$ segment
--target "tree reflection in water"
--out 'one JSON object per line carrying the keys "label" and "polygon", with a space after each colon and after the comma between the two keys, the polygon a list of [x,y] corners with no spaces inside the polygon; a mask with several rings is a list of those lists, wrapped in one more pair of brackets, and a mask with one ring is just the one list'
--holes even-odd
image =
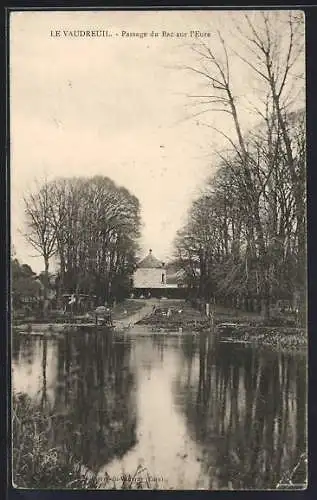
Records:
{"label": "tree reflection in water", "polygon": [[136,409],[134,385],[134,376],[129,367],[130,344],[113,338],[111,333],[98,332],[93,334],[89,333],[69,335],[60,340],[58,352],[58,381],[54,411],[57,415],[56,420],[54,441],[62,444],[67,448],[72,450],[73,455],[91,469],[97,471],[101,464],[106,463],[115,456],[121,456],[136,442]]}
{"label": "tree reflection in water", "polygon": [[40,390],[36,392],[39,397],[33,398],[33,402],[52,425],[49,432],[49,438],[52,448],[61,447],[65,450],[65,456],[72,456],[94,471],[115,457],[120,457],[136,443],[136,407],[134,374],[129,366],[130,342],[126,340],[122,342],[118,336],[115,340],[110,332],[89,333],[81,332],[76,334],[66,334],[55,341],[57,361],[57,375],[53,382],[54,397],[49,398],[47,394],[47,371],[48,367],[47,350],[49,340],[45,339],[22,339],[15,343],[15,357],[26,358],[24,362],[28,362],[36,355],[42,366],[36,383],[40,385]]}
{"label": "tree reflection in water", "polygon": [[15,334],[14,333],[11,337],[12,345],[11,343],[12,361],[18,361],[19,355],[21,348],[21,335]]}
{"label": "tree reflection in water", "polygon": [[166,335],[163,335],[157,334],[152,337],[152,341],[154,348],[156,348],[159,353],[160,357],[160,361],[163,362],[164,360],[164,353],[166,346],[165,339],[166,341]]}
{"label": "tree reflection in water", "polygon": [[30,365],[33,363],[36,356],[36,351],[34,347],[34,341],[35,339],[29,336],[14,334],[12,337],[12,361]]}
{"label": "tree reflection in water", "polygon": [[[183,354],[187,363],[187,377],[180,373],[174,388],[177,393],[182,392],[185,402],[182,406],[185,412],[190,435],[203,446],[202,466],[210,476],[210,489],[274,489],[285,473],[292,470],[297,463],[301,454],[306,451],[306,356],[257,349],[212,341],[202,335],[199,340],[189,336],[183,343]],[[304,483],[306,479],[306,471],[302,467],[296,477],[297,482]],[[197,368],[193,377],[193,367],[196,363]]]}
{"label": "tree reflection in water", "polygon": [[[299,354],[289,354],[222,343],[203,337],[186,335],[175,338],[157,334],[148,340],[114,337],[110,332],[82,333],[64,335],[56,339],[20,338],[14,345],[13,370],[14,391],[27,393],[49,427],[49,448],[63,448],[65,457],[71,455],[96,472],[116,458],[121,459],[136,443],[136,404],[139,412],[139,436],[144,435],[131,458],[153,460],[158,471],[179,466],[181,474],[186,474],[186,484],[195,484],[196,479],[203,478],[204,488],[217,489],[262,489],[275,488],[286,472],[294,468],[302,452],[306,450],[306,357]],[[307,472],[299,467],[295,482],[303,483]],[[138,400],[136,393],[136,372],[138,376]],[[147,437],[149,431],[152,436],[150,446]],[[184,454],[180,457],[180,450],[184,444]],[[131,357],[131,346],[134,342],[134,349]],[[164,449],[168,442],[168,454]]]}

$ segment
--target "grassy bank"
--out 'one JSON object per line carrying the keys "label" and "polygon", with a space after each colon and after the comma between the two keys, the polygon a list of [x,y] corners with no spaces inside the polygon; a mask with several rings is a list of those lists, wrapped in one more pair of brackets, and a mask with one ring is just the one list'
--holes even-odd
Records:
{"label": "grassy bank", "polygon": [[[50,325],[50,324],[81,323],[95,323],[95,316],[94,311],[80,315],[76,314],[72,314],[69,312],[64,313],[61,311],[50,311],[45,319],[40,316],[24,316],[22,315],[15,317],[13,313],[13,326],[18,326],[27,324],[32,325],[40,324],[41,325],[45,324]],[[129,299],[115,305],[112,310],[112,316],[114,320],[121,320],[128,316],[135,314],[144,306],[144,301]]]}
{"label": "grassy bank", "polygon": [[12,479],[14,487],[30,489],[113,489],[122,490],[139,489],[159,489],[159,485],[150,476],[145,468],[139,467],[131,474],[122,473],[115,480],[106,473],[101,476],[90,470],[76,459],[64,446],[52,447],[52,429],[56,424],[53,415],[38,406],[25,394],[13,394],[12,409]]}
{"label": "grassy bank", "polygon": [[304,329],[289,327],[251,326],[247,325],[236,325],[227,327],[225,326],[218,329],[221,340],[245,342],[273,348],[290,350],[305,349],[307,346],[307,334]]}
{"label": "grassy bank", "polygon": [[[245,342],[268,346],[275,348],[292,349],[305,348],[307,345],[307,334],[305,329],[298,327],[294,318],[285,315],[275,316],[265,320],[259,315],[255,313],[249,313],[218,307],[214,310],[214,318],[213,322],[220,339],[231,341]],[[151,315],[139,322],[141,324],[150,326],[152,330],[165,330],[176,331],[181,328],[184,331],[201,332],[207,331],[210,327],[210,319],[200,311],[194,308],[187,302],[179,302],[174,304],[173,301],[161,301],[161,303]]]}
{"label": "grassy bank", "polygon": [[143,307],[146,303],[146,301],[130,299],[127,299],[122,302],[117,304],[113,307],[112,314],[113,319],[116,320],[120,320],[133,315],[143,308]]}
{"label": "grassy bank", "polygon": [[12,451],[12,478],[14,486],[20,488],[52,489],[61,488],[74,488],[93,489],[97,487],[98,483],[96,475],[87,473],[67,450],[59,448],[51,447],[50,438],[52,427],[52,416],[39,408],[37,408],[29,397],[23,394],[13,395],[12,408],[12,430],[13,434]]}

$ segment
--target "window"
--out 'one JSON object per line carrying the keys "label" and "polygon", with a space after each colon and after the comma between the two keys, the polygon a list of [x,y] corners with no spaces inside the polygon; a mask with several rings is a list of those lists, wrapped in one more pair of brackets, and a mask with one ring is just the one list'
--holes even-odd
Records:
{"label": "window", "polygon": [[162,273],[162,279],[161,280],[162,284],[165,284],[165,275],[166,274]]}

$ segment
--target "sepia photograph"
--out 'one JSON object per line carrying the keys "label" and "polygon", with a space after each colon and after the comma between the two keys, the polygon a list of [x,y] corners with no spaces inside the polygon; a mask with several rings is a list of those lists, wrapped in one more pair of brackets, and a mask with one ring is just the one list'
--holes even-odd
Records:
{"label": "sepia photograph", "polygon": [[308,409],[306,135],[305,14],[299,9],[118,10],[63,10],[11,10],[8,21],[10,149],[11,272],[11,422],[12,486],[19,489],[81,490],[303,490],[308,488]]}

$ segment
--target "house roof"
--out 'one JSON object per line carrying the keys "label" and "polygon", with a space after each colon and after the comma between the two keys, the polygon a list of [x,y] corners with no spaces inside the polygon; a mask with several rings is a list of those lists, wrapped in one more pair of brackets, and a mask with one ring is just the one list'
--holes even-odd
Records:
{"label": "house roof", "polygon": [[137,267],[140,268],[161,268],[163,267],[163,263],[156,258],[152,253],[152,251],[150,248],[149,253],[144,259],[139,262]]}

